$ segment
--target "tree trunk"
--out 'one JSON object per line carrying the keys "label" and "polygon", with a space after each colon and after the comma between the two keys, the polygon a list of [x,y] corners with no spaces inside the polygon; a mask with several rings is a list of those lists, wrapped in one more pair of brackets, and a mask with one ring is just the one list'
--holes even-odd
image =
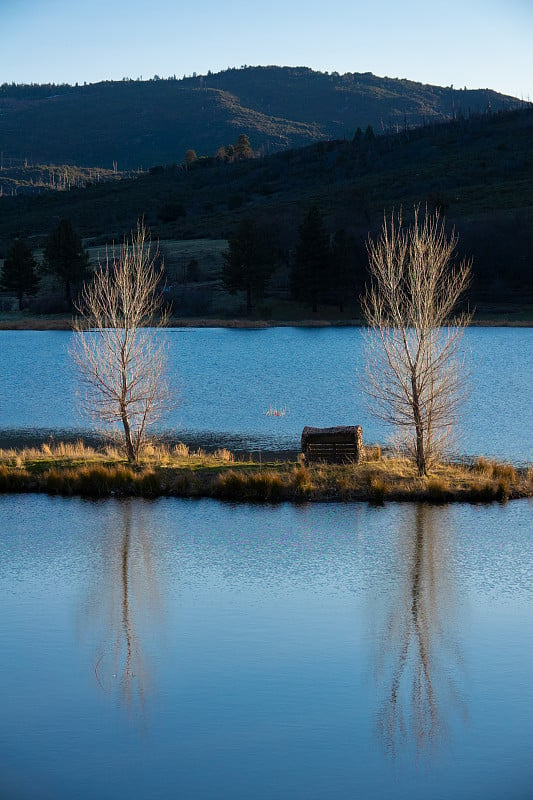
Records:
{"label": "tree trunk", "polygon": [[133,464],[137,459],[137,457],[133,445],[130,426],[128,416],[126,411],[123,407],[121,410],[121,417],[123,425],[125,436],[126,453],[129,461]]}
{"label": "tree trunk", "polygon": [[422,476],[427,475],[427,471],[426,458],[424,444],[423,428],[421,424],[417,422],[416,427],[416,461],[419,475]]}
{"label": "tree trunk", "polygon": [[417,383],[415,374],[411,375],[413,419],[414,419],[416,438],[416,462],[419,476],[423,476],[427,474],[427,470],[426,457],[424,443],[424,430],[420,407],[420,401]]}
{"label": "tree trunk", "polygon": [[247,311],[247,316],[249,317],[251,316],[252,308],[252,290],[250,285],[247,285],[246,293]]}

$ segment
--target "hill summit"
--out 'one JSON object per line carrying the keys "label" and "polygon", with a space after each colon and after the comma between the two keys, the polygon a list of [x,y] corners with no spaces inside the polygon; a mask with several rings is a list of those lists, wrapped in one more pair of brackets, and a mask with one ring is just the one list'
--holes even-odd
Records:
{"label": "hill summit", "polygon": [[205,75],[165,79],[109,81],[85,85],[0,85],[0,146],[3,162],[55,163],[94,167],[134,169],[182,161],[186,150],[193,149],[200,155],[212,155],[222,146],[235,141],[240,133],[248,134],[255,152],[265,154],[305,145],[319,140],[352,138],[356,129],[371,126],[379,133],[486,111],[517,107],[521,101],[486,88],[473,90],[433,86],[402,79],[375,76],[371,73],[323,73],[304,67],[265,66],[236,68]]}

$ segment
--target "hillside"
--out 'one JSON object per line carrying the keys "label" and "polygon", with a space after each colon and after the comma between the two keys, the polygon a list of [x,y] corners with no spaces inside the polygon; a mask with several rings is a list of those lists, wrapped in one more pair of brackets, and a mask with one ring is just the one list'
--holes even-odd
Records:
{"label": "hillside", "polygon": [[[241,218],[251,216],[268,235],[277,263],[276,284],[282,296],[287,290],[287,272],[303,215],[312,204],[319,204],[330,236],[342,228],[356,241],[359,254],[364,253],[365,239],[380,228],[384,211],[403,206],[407,213],[418,202],[441,210],[459,235],[461,252],[473,257],[475,280],[472,297],[474,302],[533,302],[533,110],[482,115],[376,137],[358,137],[353,141],[328,141],[262,158],[226,164],[213,159],[198,161],[187,170],[174,166],[154,168],[136,178],[114,180],[64,192],[51,192],[35,197],[0,197],[0,252],[17,232],[28,236],[37,248],[60,218],[69,217],[91,245],[120,239],[143,215],[154,236],[169,243],[203,239],[202,252],[208,253],[210,240],[214,240],[212,257],[220,259],[221,241],[231,236]],[[172,268],[180,271],[191,256],[177,255],[170,258]]]}
{"label": "hillside", "polygon": [[233,142],[241,132],[248,134],[255,152],[264,154],[302,146],[323,139],[352,138],[358,126],[364,130],[370,124],[378,133],[469,114],[515,107],[519,101],[490,90],[471,90],[437,87],[404,80],[376,77],[370,73],[326,74],[305,68],[273,67],[246,67],[213,74],[180,79],[106,82],[81,86],[16,86],[4,84],[0,89],[0,147],[3,163],[9,165],[26,160],[31,164],[75,164],[79,166],[129,169],[181,162],[187,149],[192,148],[199,154],[213,155],[220,146]]}

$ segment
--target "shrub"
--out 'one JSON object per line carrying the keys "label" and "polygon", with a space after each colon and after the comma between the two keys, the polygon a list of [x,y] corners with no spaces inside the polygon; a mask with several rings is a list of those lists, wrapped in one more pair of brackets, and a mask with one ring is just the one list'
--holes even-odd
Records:
{"label": "shrub", "polygon": [[162,485],[156,474],[153,470],[147,470],[141,473],[134,474],[133,479],[134,479],[134,483],[140,490],[143,495],[153,496],[161,493]]}
{"label": "shrub", "polygon": [[213,488],[215,496],[230,500],[279,501],[283,494],[283,481],[277,473],[271,472],[263,472],[251,474],[238,473],[234,469],[218,475]]}
{"label": "shrub", "polygon": [[510,493],[510,488],[509,481],[502,477],[498,482],[496,488],[496,495],[497,499],[501,502],[505,502],[509,499]]}
{"label": "shrub", "polygon": [[371,493],[371,501],[378,504],[383,503],[385,497],[389,491],[389,487],[385,480],[379,476],[372,476],[370,480],[369,486]]}
{"label": "shrub", "polygon": [[249,490],[251,499],[259,500],[278,501],[281,499],[283,491],[283,482],[281,478],[278,474],[271,472],[262,472],[258,474],[249,475]]}
{"label": "shrub", "polygon": [[352,495],[358,488],[357,481],[354,476],[340,475],[336,482],[336,486],[339,492],[344,499],[349,499]]}
{"label": "shrub", "polygon": [[175,478],[172,489],[174,494],[181,496],[189,496],[193,488],[193,484],[191,478],[189,474],[184,473],[180,474]]}
{"label": "shrub", "polygon": [[[95,456],[94,448],[86,447],[80,439],[76,441],[72,443],[59,442],[55,445],[51,445],[48,447],[48,451],[52,456],[64,458],[86,458],[90,456]],[[43,452],[45,447],[44,445],[43,445]]]}
{"label": "shrub", "polygon": [[498,496],[498,485],[490,481],[486,480],[484,481],[473,482],[467,493],[468,498],[473,501],[482,502],[492,502],[500,498]]}
{"label": "shrub", "polygon": [[437,477],[428,478],[427,486],[428,494],[431,499],[436,502],[444,502],[450,499],[451,495],[451,490],[448,481],[443,478]]}
{"label": "shrub", "polygon": [[512,483],[517,480],[517,473],[515,468],[513,465],[506,463],[500,463],[495,460],[491,461],[483,457],[479,457],[475,459],[473,467],[474,471],[487,476],[497,479],[503,479]]}
{"label": "shrub", "polygon": [[179,218],[184,218],[187,213],[186,208],[181,203],[173,201],[168,201],[159,206],[157,213],[159,220],[164,223],[174,222]]}
{"label": "shrub", "polygon": [[230,470],[218,475],[213,487],[214,495],[227,499],[238,499],[243,497],[246,480],[244,475],[233,470]]}
{"label": "shrub", "polygon": [[306,466],[301,465],[294,468],[291,475],[290,482],[292,488],[297,495],[301,495],[306,494],[314,488],[311,478],[311,474],[309,470]]}
{"label": "shrub", "polygon": [[163,456],[162,448],[156,448],[153,442],[145,442],[142,447],[139,455],[143,458],[147,458],[152,459],[156,457],[159,459]]}
{"label": "shrub", "polygon": [[214,451],[214,458],[222,461],[229,462],[234,462],[234,454],[226,448],[220,448]]}
{"label": "shrub", "polygon": [[112,444],[106,446],[105,451],[105,455],[110,459],[115,461],[119,461],[124,458],[124,454],[122,450],[118,447]]}
{"label": "shrub", "polygon": [[512,483],[517,480],[517,476],[516,469],[510,464],[493,462],[492,469],[492,474],[494,478],[501,479]]}
{"label": "shrub", "polygon": [[152,470],[141,472],[136,472],[130,467],[122,465],[113,466],[99,465],[92,465],[76,469],[60,470],[53,468],[43,473],[40,486],[50,493],[67,495],[78,494],[83,496],[96,497],[105,496],[115,491],[129,494],[135,491],[144,494],[153,494],[158,492],[160,488],[156,475]]}
{"label": "shrub", "polygon": [[175,445],[172,452],[175,457],[181,459],[185,459],[189,457],[190,453],[189,447],[185,443],[180,442]]}
{"label": "shrub", "polygon": [[489,461],[482,456],[478,456],[474,461],[473,465],[473,469],[476,473],[483,474],[491,474],[491,465]]}
{"label": "shrub", "polygon": [[382,457],[382,452],[381,448],[379,444],[371,446],[365,446],[364,451],[364,460],[371,462],[377,462],[381,461]]}
{"label": "shrub", "polygon": [[28,484],[30,480],[30,474],[25,470],[21,470],[14,472],[6,464],[0,464],[0,493],[17,492],[26,490],[29,488]]}

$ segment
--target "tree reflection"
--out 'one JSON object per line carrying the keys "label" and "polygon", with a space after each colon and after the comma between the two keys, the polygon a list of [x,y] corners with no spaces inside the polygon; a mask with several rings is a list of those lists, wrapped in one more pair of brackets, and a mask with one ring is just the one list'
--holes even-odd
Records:
{"label": "tree reflection", "polygon": [[145,719],[147,690],[151,687],[152,672],[145,654],[145,642],[155,628],[154,623],[161,614],[161,600],[153,556],[151,532],[146,524],[142,501],[128,499],[112,505],[106,527],[101,536],[102,546],[99,571],[86,604],[86,623],[96,634],[96,653],[94,659],[94,673],[98,686],[133,714]]}
{"label": "tree reflection", "polygon": [[378,632],[377,677],[381,698],[378,720],[379,731],[389,752],[394,756],[400,745],[412,745],[418,752],[435,745],[447,735],[452,716],[465,711],[459,688],[463,664],[458,644],[454,586],[449,561],[448,542],[444,525],[436,524],[438,520],[445,522],[445,509],[418,504],[413,509],[414,519],[410,518],[399,539],[398,581],[391,587],[384,616],[383,630]]}

